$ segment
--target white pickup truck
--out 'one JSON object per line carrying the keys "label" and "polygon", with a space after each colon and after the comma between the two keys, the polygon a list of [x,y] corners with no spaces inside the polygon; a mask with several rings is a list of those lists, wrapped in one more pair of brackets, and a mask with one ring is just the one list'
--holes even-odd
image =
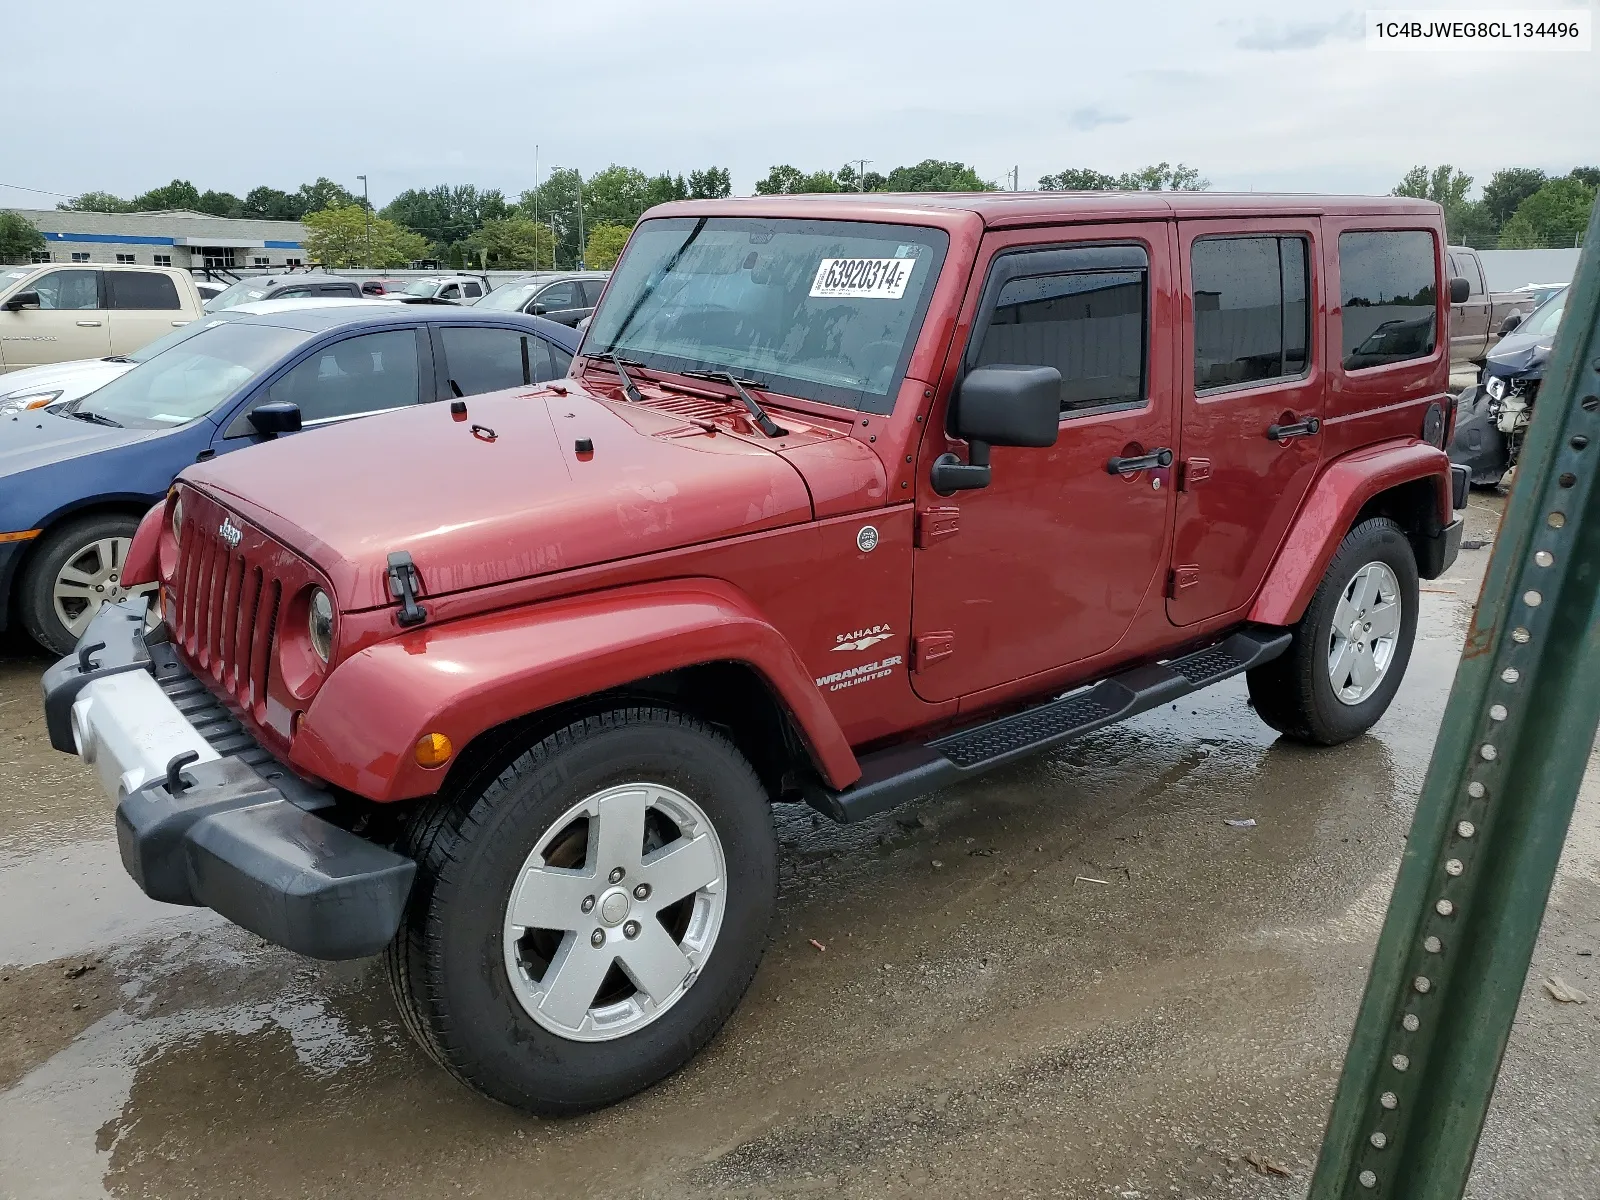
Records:
{"label": "white pickup truck", "polygon": [[188,272],[172,268],[102,264],[42,264],[32,266],[0,267],[0,372],[72,360],[95,359],[131,352],[202,315],[202,301]]}

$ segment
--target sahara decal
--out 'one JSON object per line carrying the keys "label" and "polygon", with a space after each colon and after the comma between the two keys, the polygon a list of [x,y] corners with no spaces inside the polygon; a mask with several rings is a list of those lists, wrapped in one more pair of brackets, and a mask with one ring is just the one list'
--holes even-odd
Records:
{"label": "sahara decal", "polygon": [[859,651],[864,650],[892,636],[892,631],[886,623],[837,635],[836,644],[830,649],[835,652],[842,651]]}

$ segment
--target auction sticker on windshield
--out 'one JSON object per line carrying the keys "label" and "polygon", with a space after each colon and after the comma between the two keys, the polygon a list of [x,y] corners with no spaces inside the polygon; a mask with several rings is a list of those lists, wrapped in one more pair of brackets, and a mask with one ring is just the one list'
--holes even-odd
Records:
{"label": "auction sticker on windshield", "polygon": [[826,258],[821,261],[809,293],[812,298],[873,298],[902,299],[916,262],[916,258]]}

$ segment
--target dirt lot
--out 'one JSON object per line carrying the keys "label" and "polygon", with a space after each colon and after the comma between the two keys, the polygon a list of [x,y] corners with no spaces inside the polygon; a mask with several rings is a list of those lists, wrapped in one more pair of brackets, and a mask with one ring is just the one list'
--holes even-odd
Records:
{"label": "dirt lot", "polygon": [[[845,830],[788,807],[777,812],[784,853],[780,919],[753,990],[722,1036],[682,1074],[626,1104],[580,1120],[536,1121],[475,1098],[436,1071],[404,1035],[374,962],[312,965],[203,913],[145,901],[120,868],[106,804],[85,767],[45,746],[35,688],[44,661],[15,645],[0,662],[0,1194],[19,1197],[150,1196],[854,1196],[1287,1197],[1303,1195],[1394,871],[1488,551],[1479,547],[1426,589],[1417,652],[1396,704],[1373,734],[1329,752],[1278,744],[1247,708],[1242,681],[1084,740],[1068,750]],[[1586,785],[1480,1158],[1472,1194],[1496,1200],[1600,1196],[1600,1003],[1559,1007],[1537,988],[1549,973],[1600,994],[1600,786]],[[1493,538],[1497,500],[1474,495],[1468,543]]]}

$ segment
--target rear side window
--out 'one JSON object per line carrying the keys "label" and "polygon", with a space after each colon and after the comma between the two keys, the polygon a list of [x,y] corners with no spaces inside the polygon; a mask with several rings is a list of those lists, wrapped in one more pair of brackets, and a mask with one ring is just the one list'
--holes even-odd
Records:
{"label": "rear side window", "polygon": [[1349,371],[1431,356],[1436,346],[1437,301],[1433,236],[1424,230],[1341,233],[1339,244],[1341,286],[1343,366]]}
{"label": "rear side window", "polygon": [[565,281],[548,286],[537,298],[538,305],[545,311],[562,311],[570,309],[584,307],[577,281]]}
{"label": "rear side window", "polygon": [[154,272],[134,271],[108,272],[109,307],[114,310],[179,310],[181,305],[175,284],[169,276]]}
{"label": "rear side window", "polygon": [[353,297],[359,294],[354,284],[333,284],[331,285],[318,285],[317,294],[323,296]]}
{"label": "rear side window", "polygon": [[1147,316],[1145,270],[1103,270],[1032,276],[1013,279],[1002,286],[978,353],[976,365],[1031,365],[1055,367],[1061,374],[1061,412],[1066,413],[1142,403],[1144,396],[1144,355]]}
{"label": "rear side window", "polygon": [[559,378],[566,374],[566,363],[558,364],[552,358],[551,349],[541,337],[515,330],[478,327],[447,327],[439,330],[449,380],[462,395],[471,395]]}
{"label": "rear side window", "polygon": [[1193,243],[1191,261],[1194,308],[1195,388],[1201,391],[1303,374],[1307,368],[1309,340],[1309,271],[1307,243],[1303,237],[1202,238]]}
{"label": "rear side window", "polygon": [[587,306],[592,307],[598,304],[606,283],[605,279],[582,280],[582,289],[585,294]]}
{"label": "rear side window", "polygon": [[297,403],[306,423],[356,415],[415,404],[418,398],[418,363],[416,334],[411,328],[356,336],[315,351],[270,388],[272,401]]}
{"label": "rear side window", "polygon": [[483,293],[480,285],[474,282],[469,282],[464,285],[464,293],[466,297],[473,298],[481,297]]}

